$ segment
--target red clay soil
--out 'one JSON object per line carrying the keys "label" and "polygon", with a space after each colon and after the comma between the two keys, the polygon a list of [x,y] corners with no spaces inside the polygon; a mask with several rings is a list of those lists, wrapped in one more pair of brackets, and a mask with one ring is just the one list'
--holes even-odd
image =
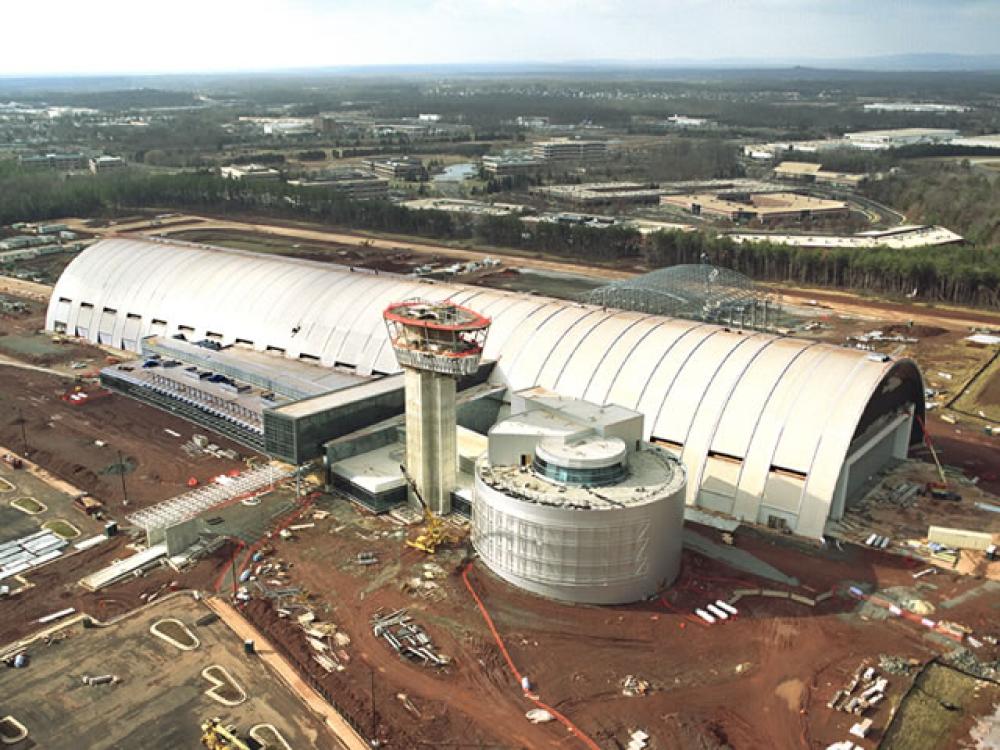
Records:
{"label": "red clay soil", "polygon": [[948,329],[935,326],[916,324],[910,325],[897,323],[882,327],[883,334],[891,336],[896,335],[921,339],[939,336],[948,333]]}
{"label": "red clay soil", "polygon": [[[530,678],[543,700],[564,714],[602,747],[625,747],[629,731],[644,729],[664,748],[817,748],[845,738],[854,718],[827,709],[825,703],[865,658],[875,664],[880,653],[925,661],[943,650],[909,622],[865,621],[852,614],[859,604],[839,595],[813,609],[793,602],[758,598],[743,600],[737,619],[707,627],[691,615],[693,610],[744,586],[783,588],[686,551],[682,576],[660,600],[624,607],[571,606],[541,599],[512,588],[477,563],[469,577],[492,616],[518,669]],[[523,697],[459,575],[436,579],[444,595],[437,601],[409,595],[398,584],[419,573],[425,559],[412,550],[400,551],[400,540],[341,530],[333,545],[321,523],[292,542],[278,542],[276,555],[293,563],[292,580],[314,594],[312,605],[320,618],[332,620],[352,638],[348,670],[322,680],[334,698],[364,727],[370,723],[370,670],[357,662],[375,667],[379,732],[395,748],[491,741],[505,747],[583,747],[559,725],[530,726],[523,714],[533,706]],[[740,533],[739,545],[802,580],[801,593],[820,592],[848,582],[868,582],[880,587],[912,584],[912,562],[857,547],[824,553],[806,544],[796,548],[774,538]],[[371,612],[407,607],[454,663],[443,673],[406,662],[370,633]],[[305,672],[318,674],[298,627],[278,620],[266,602],[254,602],[247,614],[306,665]],[[378,552],[380,569],[401,564],[400,572],[377,585],[347,561],[361,549]],[[651,681],[652,691],[644,697],[623,697],[619,682],[629,674]],[[972,579],[937,577],[943,594],[962,590]],[[424,715],[418,719],[390,699],[403,691]],[[461,552],[439,553],[434,561],[447,569],[457,566]],[[873,713],[878,733],[888,724],[888,705]],[[891,692],[902,695],[909,678],[892,676]]]}
{"label": "red clay soil", "polygon": [[[0,445],[23,452],[22,433],[26,435],[30,458],[48,471],[100,499],[115,513],[140,507],[171,497],[185,491],[188,478],[194,476],[203,482],[242,464],[202,454],[194,460],[181,451],[181,444],[194,433],[208,433],[200,427],[126,397],[113,394],[82,406],[72,406],[60,398],[72,383],[55,375],[0,365]],[[118,450],[136,467],[125,476],[130,506],[124,510],[121,505],[123,494],[121,476],[108,467],[118,463]],[[231,447],[244,454],[249,450],[213,434],[210,438],[222,447]],[[166,433],[168,428],[183,436],[176,438]],[[19,421],[19,414],[26,420],[23,433]],[[106,447],[96,447],[95,440],[106,442]]]}
{"label": "red clay soil", "polygon": [[940,308],[919,304],[894,302],[864,297],[850,292],[830,291],[818,289],[805,289],[774,286],[769,290],[782,296],[787,300],[794,303],[802,303],[808,300],[815,300],[820,303],[835,308],[853,307],[870,309],[874,315],[876,310],[891,313],[898,320],[904,316],[915,321],[953,321],[958,324],[976,323],[991,326],[1000,325],[1000,313],[970,308]]}
{"label": "red clay soil", "polygon": [[961,468],[968,477],[979,477],[979,486],[991,493],[1000,494],[1000,438],[986,435],[974,427],[967,425],[957,427],[942,421],[937,415],[932,413],[925,422],[934,447],[942,463]]}

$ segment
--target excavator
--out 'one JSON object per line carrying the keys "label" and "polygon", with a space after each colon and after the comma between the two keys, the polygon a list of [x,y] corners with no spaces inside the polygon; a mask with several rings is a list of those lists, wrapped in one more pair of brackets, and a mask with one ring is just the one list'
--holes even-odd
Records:
{"label": "excavator", "polygon": [[205,720],[201,725],[202,732],[201,743],[208,750],[251,750],[251,745],[238,737],[234,727],[226,727],[218,717]]}
{"label": "excavator", "polygon": [[420,504],[424,519],[424,526],[421,532],[413,539],[407,539],[405,545],[432,555],[436,552],[438,546],[444,544],[454,544],[460,541],[459,536],[439,517],[434,514],[423,498],[415,482],[401,463],[400,468],[406,481]]}

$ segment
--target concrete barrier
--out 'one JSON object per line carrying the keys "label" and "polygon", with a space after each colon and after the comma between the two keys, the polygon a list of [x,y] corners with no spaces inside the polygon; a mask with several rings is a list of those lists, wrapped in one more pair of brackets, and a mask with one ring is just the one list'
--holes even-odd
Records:
{"label": "concrete barrier", "polygon": [[790,598],[790,592],[784,591],[762,589],[760,594],[765,597],[776,598]]}

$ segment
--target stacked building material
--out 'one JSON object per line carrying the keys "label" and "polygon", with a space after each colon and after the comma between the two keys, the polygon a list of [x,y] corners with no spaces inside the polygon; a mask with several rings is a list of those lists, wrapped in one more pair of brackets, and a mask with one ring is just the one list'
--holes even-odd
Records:
{"label": "stacked building material", "polygon": [[430,665],[441,667],[450,663],[450,657],[438,653],[428,634],[414,621],[405,608],[384,616],[376,615],[372,620],[374,636],[384,638],[396,652],[402,656],[425,666]]}
{"label": "stacked building material", "polygon": [[44,530],[4,543],[0,545],[0,581],[35,568],[60,556],[68,542],[49,530]]}

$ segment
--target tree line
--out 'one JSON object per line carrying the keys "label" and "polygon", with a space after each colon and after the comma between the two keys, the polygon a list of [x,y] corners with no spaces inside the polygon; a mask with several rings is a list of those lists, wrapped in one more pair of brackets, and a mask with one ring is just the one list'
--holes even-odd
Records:
{"label": "tree line", "polygon": [[[324,188],[299,188],[281,183],[257,184],[224,179],[211,173],[151,174],[126,169],[124,173],[65,179],[57,175],[21,171],[16,165],[0,163],[0,224],[75,216],[92,216],[144,208],[201,211],[236,215],[247,214],[312,220],[331,225],[448,240],[467,239],[488,245],[612,265],[621,262],[657,267],[706,261],[741,272],[756,280],[859,290],[936,302],[1000,309],[1000,246],[993,245],[899,249],[807,249],[768,243],[736,244],[726,237],[703,232],[661,232],[646,236],[629,227],[597,227],[573,223],[525,222],[514,216],[472,216],[429,210],[411,210],[385,200],[356,201]],[[973,182],[991,202],[1000,197],[994,185]]]}

